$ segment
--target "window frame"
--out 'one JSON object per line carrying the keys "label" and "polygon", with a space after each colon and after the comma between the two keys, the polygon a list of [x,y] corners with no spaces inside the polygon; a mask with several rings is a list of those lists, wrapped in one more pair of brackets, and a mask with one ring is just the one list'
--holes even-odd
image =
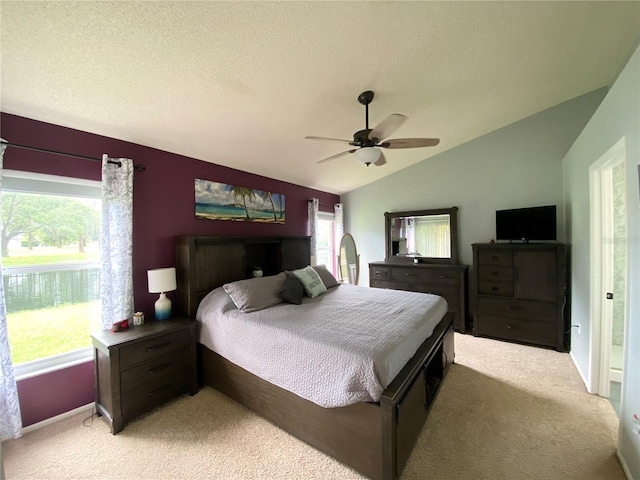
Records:
{"label": "window frame", "polygon": [[[102,185],[100,181],[14,170],[2,169],[2,192],[11,192],[52,195],[85,198],[92,198],[101,199]],[[13,366],[14,376],[17,381],[60,370],[91,361],[93,360],[93,346],[88,346],[56,355],[26,362]],[[15,271],[15,267],[11,267],[11,271]],[[3,266],[3,273],[7,269]],[[44,267],[45,271],[49,267]]]}
{"label": "window frame", "polygon": [[337,268],[337,248],[335,234],[336,236],[335,214],[330,212],[326,212],[320,211],[318,214],[318,221],[327,221],[331,222],[330,249],[330,253],[334,253],[331,257],[331,264],[326,266],[332,273],[338,279],[336,268]]}

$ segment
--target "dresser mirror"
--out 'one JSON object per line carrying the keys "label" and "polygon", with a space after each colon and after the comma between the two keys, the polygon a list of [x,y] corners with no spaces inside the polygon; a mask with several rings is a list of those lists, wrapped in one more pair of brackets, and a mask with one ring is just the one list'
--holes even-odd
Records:
{"label": "dresser mirror", "polygon": [[347,283],[357,285],[359,280],[359,255],[357,252],[355,241],[352,235],[348,233],[344,233],[340,242],[338,257],[339,273],[340,279],[343,283]]}
{"label": "dresser mirror", "polygon": [[449,208],[385,213],[386,261],[398,261],[454,264],[458,264],[457,237],[457,207]]}

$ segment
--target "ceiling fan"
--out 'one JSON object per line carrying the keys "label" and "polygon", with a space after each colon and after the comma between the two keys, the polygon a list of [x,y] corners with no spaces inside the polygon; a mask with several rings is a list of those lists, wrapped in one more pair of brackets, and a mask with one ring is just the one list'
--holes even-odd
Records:
{"label": "ceiling fan", "polygon": [[406,116],[399,114],[392,114],[388,116],[373,129],[369,129],[369,116],[368,107],[374,97],[374,91],[365,91],[358,96],[358,102],[365,106],[366,123],[365,128],[354,133],[353,140],[347,140],[332,138],[312,136],[306,136],[305,139],[334,141],[345,142],[353,146],[357,147],[320,160],[315,163],[323,163],[343,156],[348,154],[355,153],[356,159],[367,166],[372,164],[379,166],[386,164],[386,158],[380,148],[396,149],[425,147],[438,145],[440,140],[433,138],[400,138],[385,140],[407,120]]}

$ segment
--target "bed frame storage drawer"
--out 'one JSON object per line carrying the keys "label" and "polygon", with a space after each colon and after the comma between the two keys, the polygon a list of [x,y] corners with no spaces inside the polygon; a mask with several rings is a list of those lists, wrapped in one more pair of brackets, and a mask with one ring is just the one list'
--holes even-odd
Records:
{"label": "bed frame storage drawer", "polygon": [[445,298],[449,306],[449,312],[454,313],[454,328],[465,333],[467,327],[468,317],[467,298],[468,294],[467,275],[468,266],[464,265],[432,264],[421,263],[415,264],[410,263],[372,262],[369,266],[370,287],[410,291],[433,294]]}

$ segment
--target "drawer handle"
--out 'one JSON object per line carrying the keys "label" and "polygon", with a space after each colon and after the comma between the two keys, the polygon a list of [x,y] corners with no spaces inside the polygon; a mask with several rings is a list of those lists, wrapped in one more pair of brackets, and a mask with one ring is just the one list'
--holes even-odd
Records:
{"label": "drawer handle", "polygon": [[496,276],[500,275],[499,274],[499,272],[497,271],[493,271],[492,270],[491,275]]}
{"label": "drawer handle", "polygon": [[504,307],[508,310],[520,310],[523,308],[519,307],[513,307],[508,305]]}
{"label": "drawer handle", "polygon": [[168,384],[163,386],[162,386],[148,393],[148,395],[152,397],[156,395],[156,394],[160,394],[170,389],[171,389],[172,384]]}
{"label": "drawer handle", "polygon": [[492,258],[492,260],[498,260],[499,258],[498,256],[494,255],[490,258]]}
{"label": "drawer handle", "polygon": [[164,370],[169,367],[170,367],[171,364],[170,363],[166,363],[153,368],[148,370],[147,373],[151,375],[163,370]]}
{"label": "drawer handle", "polygon": [[414,273],[405,273],[405,276],[410,277],[417,277],[418,275]]}
{"label": "drawer handle", "polygon": [[493,291],[498,291],[499,289],[498,287],[494,286],[490,289]]}
{"label": "drawer handle", "polygon": [[168,341],[166,342],[165,342],[148,347],[146,351],[149,352],[151,352],[155,350],[164,348],[172,344],[170,343],[172,342]]}
{"label": "drawer handle", "polygon": [[505,325],[507,329],[511,329],[513,327],[509,324],[507,324]]}

